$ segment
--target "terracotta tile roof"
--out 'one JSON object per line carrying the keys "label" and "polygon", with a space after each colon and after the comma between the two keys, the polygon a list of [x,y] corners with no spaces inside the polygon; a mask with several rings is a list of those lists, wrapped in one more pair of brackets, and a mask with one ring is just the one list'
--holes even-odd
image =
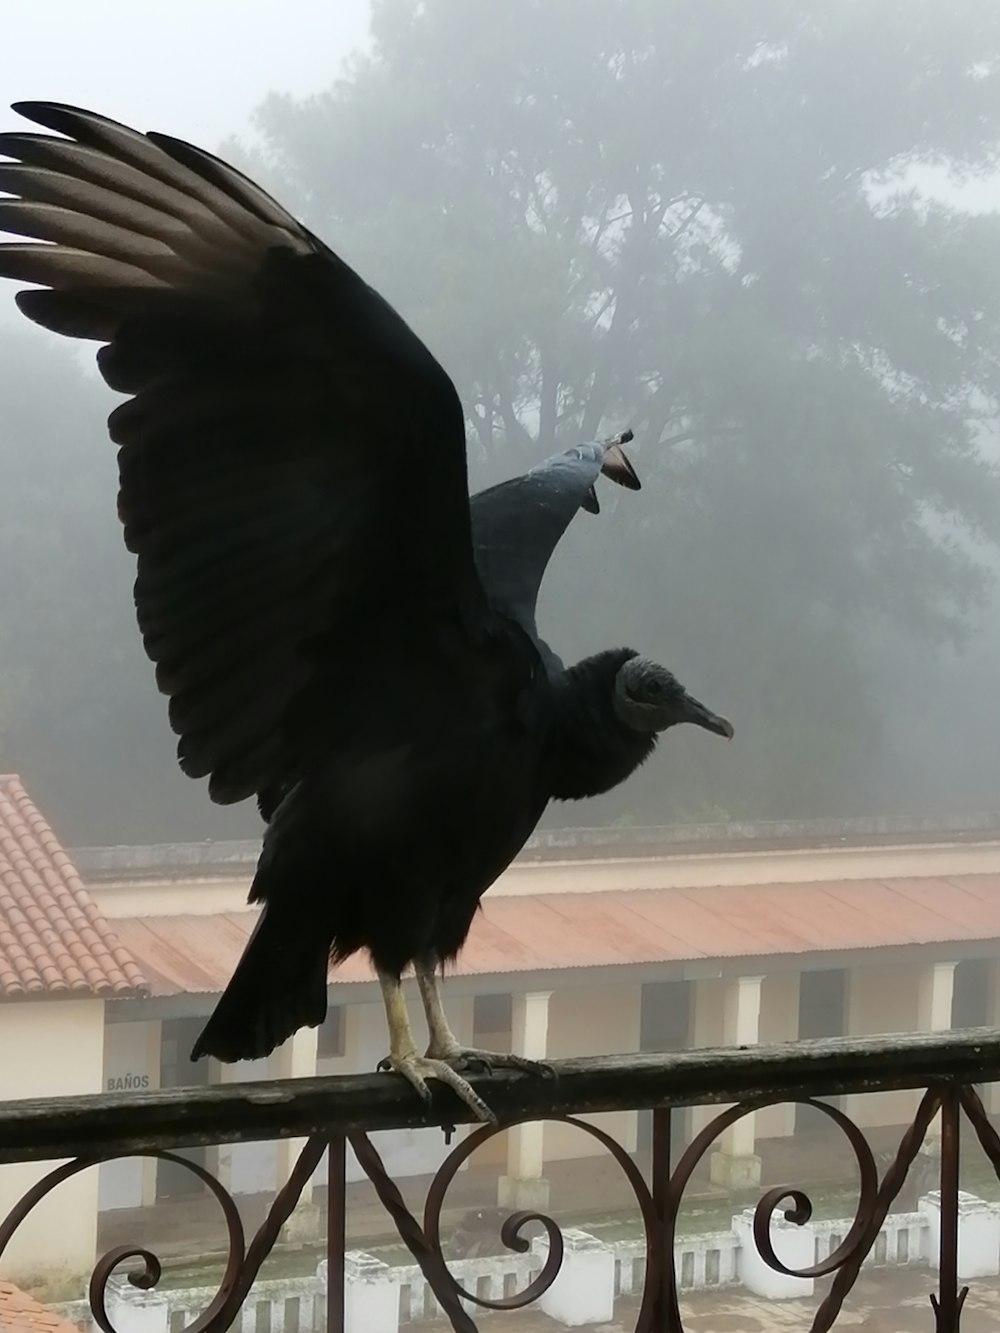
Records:
{"label": "terracotta tile roof", "polygon": [[[947,877],[846,880],[705,887],[557,893],[486,898],[455,969],[459,974],[478,975],[633,964],[864,950],[963,941],[1000,940],[1000,874],[966,874]],[[220,992],[225,986],[256,921],[255,911],[117,919],[120,936],[142,965],[155,995]],[[331,973],[331,981],[369,981],[374,975],[366,959],[356,954]]]}
{"label": "terracotta tile roof", "polygon": [[0,1000],[18,1000],[39,996],[126,996],[148,993],[148,987],[137,963],[115,935],[85,889],[76,870],[17,777],[0,775]]}
{"label": "terracotta tile roof", "polygon": [[0,1279],[0,1333],[78,1333],[76,1326],[54,1313],[7,1281]]}

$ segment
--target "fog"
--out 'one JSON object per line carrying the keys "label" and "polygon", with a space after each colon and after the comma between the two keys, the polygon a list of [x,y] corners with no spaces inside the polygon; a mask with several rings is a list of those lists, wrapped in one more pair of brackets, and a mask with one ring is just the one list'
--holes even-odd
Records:
{"label": "fog", "polygon": [[[992,7],[832,5],[799,24],[780,6],[703,6],[579,5],[568,28],[563,5],[524,6],[521,27],[500,10],[438,2],[417,22],[406,5],[380,4],[372,34],[364,3],[175,3],[168,9],[64,2],[6,12],[0,84],[10,97],[67,100],[222,151],[256,175],[394,302],[452,373],[466,408],[472,485],[514,474],[562,446],[632,425],[640,494],[601,493],[601,515],[580,514],[554,561],[543,593],[540,628],[566,659],[617,641],[657,656],[737,726],[732,747],[697,733],[672,735],[636,778],[600,802],[552,809],[548,822],[603,824],[876,814],[955,815],[1000,804],[995,689],[1000,663],[996,542],[999,484],[988,439],[995,425],[1000,322],[1000,188],[997,183],[1000,29]],[[131,567],[115,521],[115,459],[103,423],[113,400],[84,356],[13,315],[13,283],[0,287],[0,451],[0,770],[17,771],[66,841],[74,845],[244,836],[258,828],[253,810],[217,808],[175,769],[173,739],[131,616]]]}

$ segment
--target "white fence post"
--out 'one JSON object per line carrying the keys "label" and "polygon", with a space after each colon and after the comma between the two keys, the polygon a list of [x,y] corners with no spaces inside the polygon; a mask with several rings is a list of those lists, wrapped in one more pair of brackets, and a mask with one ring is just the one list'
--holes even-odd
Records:
{"label": "white fence post", "polygon": [[[553,1285],[538,1303],[543,1312],[566,1326],[612,1322],[615,1295],[637,1295],[646,1277],[645,1241],[637,1237],[607,1243],[580,1229],[566,1229],[564,1261]],[[685,1291],[727,1286],[737,1281],[756,1294],[780,1300],[809,1294],[812,1280],[786,1277],[769,1269],[757,1253],[752,1234],[753,1209],[734,1217],[732,1230],[677,1238],[674,1255],[679,1287]],[[345,1309],[348,1333],[398,1333],[400,1322],[419,1324],[437,1319],[441,1312],[417,1265],[390,1267],[369,1252],[353,1251],[345,1257]],[[107,1309],[119,1333],[168,1333],[171,1318],[189,1325],[216,1295],[213,1286],[143,1292],[115,1276],[108,1283]],[[921,1197],[919,1212],[889,1214],[865,1262],[871,1266],[937,1263],[940,1232],[939,1196],[935,1193]],[[321,1262],[314,1276],[256,1281],[233,1328],[253,1333],[261,1304],[269,1305],[271,1333],[287,1328],[289,1302],[298,1303],[298,1329],[310,1333],[317,1304],[325,1299],[327,1263]],[[484,1255],[450,1260],[451,1275],[467,1290],[494,1301],[532,1281],[547,1256],[547,1239],[538,1236],[527,1254]],[[997,1276],[1000,1269],[1000,1208],[965,1193],[960,1194],[959,1276]],[[787,1266],[800,1269],[827,1257],[849,1231],[853,1219],[827,1220],[797,1228],[779,1216],[772,1223],[771,1236],[777,1255]],[[83,1333],[95,1333],[86,1299],[50,1306]]]}
{"label": "white fence post", "polygon": [[[958,1276],[961,1280],[1000,1274],[1000,1208],[964,1191],[958,1191]],[[940,1259],[941,1214],[940,1191],[932,1191],[918,1201],[918,1209],[928,1222],[926,1259],[933,1271],[938,1271]]]}
{"label": "white fence post", "polygon": [[[394,1270],[371,1254],[363,1251],[347,1251],[344,1256],[345,1290],[345,1333],[398,1333],[399,1321],[400,1285]],[[318,1266],[317,1273],[324,1296],[327,1288],[327,1261],[323,1260]]]}
{"label": "white fence post", "polygon": [[[538,1301],[539,1308],[548,1316],[567,1326],[608,1323],[614,1317],[615,1255],[608,1246],[588,1232],[574,1228],[568,1228],[563,1231],[564,1250],[562,1263],[554,1282]],[[532,1248],[544,1262],[548,1252],[547,1236],[533,1239]]]}
{"label": "white fence post", "polygon": [[155,1289],[146,1291],[132,1285],[126,1277],[112,1276],[108,1282],[106,1290],[106,1306],[109,1319],[118,1333],[169,1333],[168,1305],[166,1296]]}
{"label": "white fence post", "polygon": [[[755,1294],[772,1299],[790,1299],[812,1295],[814,1286],[814,1279],[789,1276],[769,1267],[757,1250],[753,1233],[754,1208],[749,1208],[733,1217],[733,1229],[739,1241],[738,1264],[738,1275],[743,1284]],[[789,1222],[779,1213],[771,1218],[770,1238],[776,1257],[789,1268],[800,1269],[811,1266],[814,1262],[815,1244],[814,1228],[808,1224],[799,1226]]]}

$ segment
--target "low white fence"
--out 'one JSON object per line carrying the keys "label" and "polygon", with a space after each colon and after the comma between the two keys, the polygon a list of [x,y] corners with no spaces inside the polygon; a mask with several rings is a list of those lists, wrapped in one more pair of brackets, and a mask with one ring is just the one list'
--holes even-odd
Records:
{"label": "low white fence", "polygon": [[[543,1312],[568,1325],[610,1321],[616,1297],[640,1293],[645,1277],[645,1244],[640,1238],[607,1242],[578,1229],[565,1229],[565,1259],[556,1280],[538,1303]],[[752,1209],[735,1216],[731,1230],[681,1238],[674,1247],[677,1276],[682,1291],[741,1284],[757,1294],[779,1299],[811,1294],[813,1281],[779,1274],[764,1265],[752,1243]],[[391,1267],[369,1253],[353,1251],[345,1257],[347,1333],[397,1333],[398,1327],[439,1319],[443,1313],[417,1265]],[[254,1286],[234,1327],[241,1333],[321,1333],[325,1326],[326,1261],[311,1278],[260,1280]],[[209,1287],[140,1292],[122,1278],[110,1280],[107,1310],[119,1333],[176,1333],[204,1310],[216,1293]],[[941,1199],[934,1191],[920,1199],[917,1211],[888,1215],[865,1262],[866,1266],[937,1265]],[[451,1260],[449,1269],[464,1288],[482,1299],[499,1300],[523,1289],[542,1268],[546,1244],[542,1238],[527,1252]],[[959,1196],[959,1278],[1000,1275],[1000,1207],[963,1192]],[[800,1269],[828,1258],[848,1234],[852,1220],[818,1221],[797,1227],[780,1217],[772,1222],[771,1241],[781,1262]],[[96,1333],[86,1302],[82,1300],[51,1307],[84,1333]],[[477,1320],[492,1313],[479,1309]]]}

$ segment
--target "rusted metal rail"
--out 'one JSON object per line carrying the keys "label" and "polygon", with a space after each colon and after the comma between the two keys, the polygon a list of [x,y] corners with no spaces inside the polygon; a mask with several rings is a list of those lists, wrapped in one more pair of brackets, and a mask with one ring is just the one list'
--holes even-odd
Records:
{"label": "rusted metal rail", "polygon": [[[815,1107],[846,1137],[858,1169],[859,1197],[853,1223],[836,1250],[824,1260],[799,1270],[785,1267],[773,1249],[769,1224],[778,1213],[801,1226],[813,1209],[807,1193],[791,1183],[767,1189],[756,1206],[753,1231],[759,1254],[773,1270],[792,1276],[833,1278],[810,1327],[816,1333],[832,1328],[936,1115],[940,1115],[941,1214],[938,1286],[928,1309],[928,1327],[938,1333],[959,1333],[966,1290],[958,1284],[959,1141],[962,1123],[968,1123],[1000,1178],[1000,1141],[974,1085],[1000,1080],[1000,1033],[983,1030],[884,1039],[805,1041],[788,1045],[556,1062],[554,1080],[504,1073],[476,1080],[501,1118],[501,1128],[538,1119],[568,1122],[595,1139],[621,1169],[636,1200],[644,1231],[647,1263],[635,1333],[683,1333],[674,1250],[678,1213],[690,1178],[720,1133],[744,1116],[767,1106],[791,1101]],[[368,1137],[369,1131],[423,1125],[445,1126],[468,1119],[464,1108],[442,1088],[428,1113],[401,1079],[376,1075],[226,1085],[210,1088],[9,1103],[0,1107],[0,1162],[71,1158],[42,1178],[0,1224],[0,1253],[37,1203],[75,1173],[117,1156],[143,1154],[174,1162],[198,1175],[220,1204],[228,1239],[225,1273],[216,1295],[186,1333],[218,1333],[230,1327],[307,1182],[327,1155],[327,1333],[344,1333],[346,1149],[349,1145],[450,1321],[458,1333],[475,1333],[469,1306],[516,1310],[536,1300],[552,1285],[562,1263],[563,1239],[556,1220],[539,1213],[514,1213],[503,1225],[500,1238],[513,1251],[528,1248],[522,1232],[529,1220],[542,1224],[549,1254],[526,1290],[492,1302],[460,1287],[441,1253],[440,1218],[449,1186],[463,1163],[501,1129],[480,1127],[452,1149],[430,1186],[421,1220],[412,1214]],[[248,1244],[233,1196],[207,1171],[170,1150],[194,1145],[300,1136],[308,1139],[291,1174]],[[863,1133],[842,1111],[816,1098],[904,1088],[924,1089],[918,1109],[882,1176]],[[134,1286],[154,1287],[161,1274],[156,1255],[140,1243],[116,1248],[97,1261],[89,1288],[95,1322],[108,1333],[116,1333],[106,1307],[107,1284],[115,1269],[130,1262]],[[578,1117],[585,1112],[653,1108],[651,1167],[647,1178],[627,1151],[604,1131]],[[671,1109],[687,1105],[729,1103],[672,1161]]]}

